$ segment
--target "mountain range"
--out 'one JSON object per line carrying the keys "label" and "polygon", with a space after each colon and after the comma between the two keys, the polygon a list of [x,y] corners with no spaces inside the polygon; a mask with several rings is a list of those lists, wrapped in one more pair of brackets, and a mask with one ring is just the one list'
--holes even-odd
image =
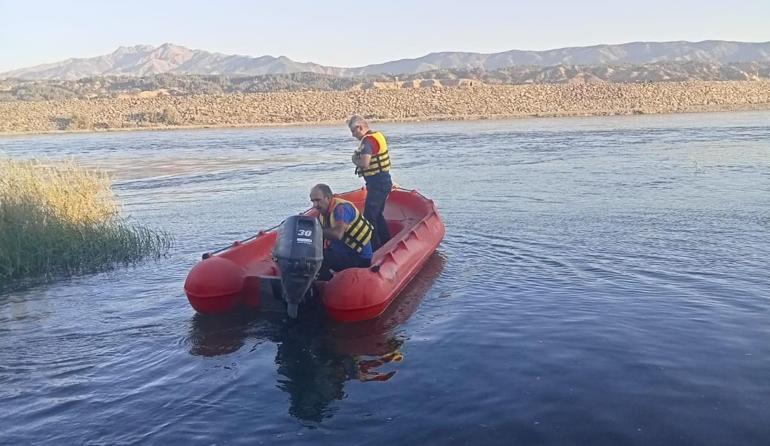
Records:
{"label": "mountain range", "polygon": [[159,74],[249,76],[297,73],[313,73],[341,77],[371,76],[380,74],[393,75],[409,75],[437,70],[478,70],[491,71],[514,67],[547,67],[561,65],[637,65],[674,62],[693,62],[717,65],[735,63],[770,62],[770,42],[757,43],[710,40],[699,42],[676,41],[670,42],[637,42],[621,44],[563,48],[541,51],[514,50],[490,54],[463,52],[439,52],[412,59],[405,59],[353,68],[336,67],[294,61],[286,57],[229,55],[188,48],[168,43],[159,46],[141,45],[119,48],[110,54],[89,58],[77,58],[0,73],[0,78],[14,78],[36,80],[72,80],[100,76],[128,76],[139,77]]}

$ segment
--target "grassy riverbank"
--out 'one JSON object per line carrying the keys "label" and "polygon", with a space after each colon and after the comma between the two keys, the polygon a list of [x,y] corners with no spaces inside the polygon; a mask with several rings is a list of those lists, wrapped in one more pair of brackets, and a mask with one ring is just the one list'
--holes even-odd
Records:
{"label": "grassy riverbank", "polygon": [[110,181],[104,174],[85,170],[70,162],[51,164],[38,161],[18,161],[0,158],[0,289],[11,288],[23,282],[33,280],[45,280],[64,275],[76,274],[108,268],[117,264],[134,262],[148,255],[160,256],[170,248],[172,241],[168,234],[130,223],[120,217],[118,205],[110,186]]}
{"label": "grassy riverbank", "polygon": [[754,81],[705,81],[638,83],[479,85],[453,87],[379,88],[362,90],[282,92],[245,94],[177,96],[146,94],[132,97],[46,101],[0,102],[0,134],[133,129],[260,126],[265,125],[340,123],[353,112],[380,121],[481,119],[538,116],[582,116],[770,109],[770,80]]}

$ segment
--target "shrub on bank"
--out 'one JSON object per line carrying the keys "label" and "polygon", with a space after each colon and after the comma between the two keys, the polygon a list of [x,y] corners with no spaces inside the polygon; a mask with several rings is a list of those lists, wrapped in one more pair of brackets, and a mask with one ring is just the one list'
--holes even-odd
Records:
{"label": "shrub on bank", "polygon": [[8,288],[26,279],[47,280],[54,277],[100,270],[117,264],[134,262],[148,255],[160,256],[170,248],[172,240],[168,234],[141,226],[130,224],[120,217],[117,201],[111,189],[109,178],[103,173],[85,170],[70,162],[51,164],[35,160],[23,161],[0,159],[0,289]]}

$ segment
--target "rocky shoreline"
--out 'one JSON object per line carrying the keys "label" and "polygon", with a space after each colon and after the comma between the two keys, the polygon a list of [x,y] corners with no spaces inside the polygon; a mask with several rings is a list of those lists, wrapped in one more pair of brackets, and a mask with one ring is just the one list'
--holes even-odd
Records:
{"label": "rocky shoreline", "polygon": [[343,122],[350,114],[357,113],[376,121],[488,119],[523,117],[613,115],[770,109],[770,80],[756,81],[706,81],[635,83],[494,85],[473,84],[450,87],[429,87],[335,91],[280,92],[245,94],[176,96],[145,94],[133,97],[30,102],[0,102],[0,133],[5,134],[143,129],[280,125],[305,125]]}

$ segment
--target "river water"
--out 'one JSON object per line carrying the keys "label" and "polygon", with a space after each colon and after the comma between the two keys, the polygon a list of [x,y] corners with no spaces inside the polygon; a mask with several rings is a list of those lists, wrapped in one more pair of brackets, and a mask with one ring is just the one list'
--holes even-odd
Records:
{"label": "river water", "polygon": [[328,182],[337,192],[361,187],[348,161],[355,143],[344,126],[51,135],[0,138],[0,152],[13,157],[73,158],[83,165],[108,170],[129,221],[165,230],[175,236],[175,246],[165,258],[0,294],[0,444],[335,444],[762,445],[770,440],[770,112],[745,113],[388,124],[378,126],[391,140],[395,181],[437,201],[448,235],[412,285],[376,320],[353,324],[334,324],[319,310],[308,309],[297,324],[285,321],[279,305],[218,318],[196,316],[181,289],[187,273],[204,252],[243,239],[309,207],[308,189],[317,182]]}

